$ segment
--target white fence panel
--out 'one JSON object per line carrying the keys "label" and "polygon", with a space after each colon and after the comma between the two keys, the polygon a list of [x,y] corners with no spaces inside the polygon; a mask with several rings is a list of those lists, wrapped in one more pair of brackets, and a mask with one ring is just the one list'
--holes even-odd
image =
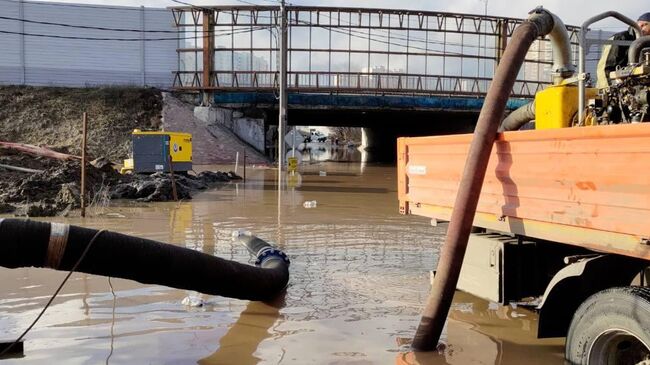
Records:
{"label": "white fence panel", "polygon": [[[176,36],[171,12],[165,9],[133,7],[117,7],[81,4],[34,2],[7,0],[0,0],[0,15],[18,20],[0,19],[0,31],[25,34],[0,34],[0,84],[13,84],[71,86],[122,85],[170,87],[173,81],[172,71],[176,68]],[[46,22],[72,25],[66,26],[36,23]],[[98,27],[110,29],[91,29],[82,27]]]}

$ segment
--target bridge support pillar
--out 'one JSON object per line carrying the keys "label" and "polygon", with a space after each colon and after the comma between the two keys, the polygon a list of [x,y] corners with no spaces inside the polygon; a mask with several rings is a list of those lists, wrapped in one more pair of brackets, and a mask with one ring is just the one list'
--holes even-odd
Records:
{"label": "bridge support pillar", "polygon": [[205,8],[202,13],[203,49],[202,55],[203,57],[202,83],[203,91],[202,106],[208,106],[212,104],[213,96],[210,90],[212,86],[213,57],[214,53],[214,37],[212,36],[214,31],[214,11]]}

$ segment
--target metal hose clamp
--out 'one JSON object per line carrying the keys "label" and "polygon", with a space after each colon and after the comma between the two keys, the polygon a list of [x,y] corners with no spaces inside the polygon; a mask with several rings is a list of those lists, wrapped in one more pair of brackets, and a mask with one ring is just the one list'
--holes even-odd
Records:
{"label": "metal hose clamp", "polygon": [[60,264],[67,245],[69,230],[69,225],[60,223],[50,223],[50,236],[45,259],[45,266],[54,269],[59,269]]}

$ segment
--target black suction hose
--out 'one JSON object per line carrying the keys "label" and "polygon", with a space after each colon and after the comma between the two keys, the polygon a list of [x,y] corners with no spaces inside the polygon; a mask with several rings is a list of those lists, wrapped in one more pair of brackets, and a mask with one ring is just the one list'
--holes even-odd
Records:
{"label": "black suction hose", "polygon": [[516,28],[499,64],[482,108],[473,137],[452,213],[444,246],[442,248],[432,288],[419,325],[412,344],[413,348],[418,351],[430,351],[436,349],[455,292],[478,202],[492,149],[506,104],[517,77],[518,72],[525,59],[527,51],[536,38],[549,33],[554,26],[553,15],[540,7],[531,12],[531,17]]}
{"label": "black suction hose", "polygon": [[[148,284],[156,284],[208,294],[241,299],[265,301],[273,299],[286,287],[289,277],[289,261],[284,253],[258,238],[251,235],[244,235],[241,239],[248,249],[257,253],[258,267],[242,264],[181,247],[117,233],[105,231],[98,236],[77,268],[78,272],[129,279]],[[78,260],[97,230],[58,223],[48,223],[15,219],[0,219],[0,265],[8,268],[31,267],[48,267],[58,270],[69,271]],[[251,241],[250,246],[244,241]]]}

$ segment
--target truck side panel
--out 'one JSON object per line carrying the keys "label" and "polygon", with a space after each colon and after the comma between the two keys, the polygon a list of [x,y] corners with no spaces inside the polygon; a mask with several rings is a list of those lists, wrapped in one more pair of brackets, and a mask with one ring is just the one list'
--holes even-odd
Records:
{"label": "truck side panel", "polygon": [[[507,232],[583,246],[594,249],[650,259],[650,246],[646,245],[650,229],[650,124],[621,125],[510,132],[501,134],[493,148],[475,218],[475,225]],[[440,220],[448,220],[454,203],[472,136],[472,134],[410,138],[401,138],[398,142],[398,191],[401,213],[406,214],[417,214]]]}

